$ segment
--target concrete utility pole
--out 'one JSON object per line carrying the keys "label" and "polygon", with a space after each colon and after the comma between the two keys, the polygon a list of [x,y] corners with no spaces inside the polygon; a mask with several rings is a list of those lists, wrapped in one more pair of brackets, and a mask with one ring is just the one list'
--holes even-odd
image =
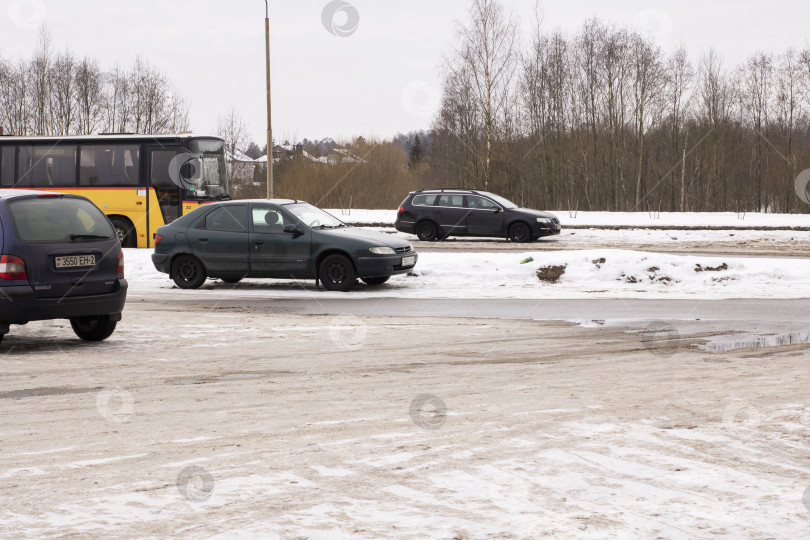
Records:
{"label": "concrete utility pole", "polygon": [[267,198],[270,199],[274,198],[273,174],[272,139],[271,114],[271,94],[270,71],[270,42],[269,19],[269,5],[268,0],[265,0],[266,6],[265,31],[266,37],[266,78],[267,100],[267,161]]}

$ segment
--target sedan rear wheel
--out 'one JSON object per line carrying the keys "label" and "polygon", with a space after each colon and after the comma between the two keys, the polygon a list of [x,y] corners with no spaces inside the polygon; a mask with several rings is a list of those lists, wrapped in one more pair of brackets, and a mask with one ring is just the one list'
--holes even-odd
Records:
{"label": "sedan rear wheel", "polygon": [[171,277],[177,286],[184,289],[194,289],[198,288],[205,282],[206,276],[205,269],[200,261],[195,257],[188,255],[180,255],[173,260],[171,268]]}
{"label": "sedan rear wheel", "polygon": [[325,288],[334,291],[346,291],[352,287],[356,282],[356,273],[352,263],[346,256],[335,254],[325,257],[319,266],[319,277]]}
{"label": "sedan rear wheel", "polygon": [[84,341],[102,341],[111,336],[115,329],[117,323],[110,319],[109,315],[102,315],[100,316],[82,317],[70,319],[71,326],[75,334]]}

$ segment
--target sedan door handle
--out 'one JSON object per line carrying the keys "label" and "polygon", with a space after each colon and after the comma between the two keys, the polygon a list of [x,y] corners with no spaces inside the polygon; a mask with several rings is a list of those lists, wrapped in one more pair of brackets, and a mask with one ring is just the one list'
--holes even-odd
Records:
{"label": "sedan door handle", "polygon": [[198,242],[203,243],[207,243],[208,241],[208,239],[206,238],[202,238],[198,239]]}
{"label": "sedan door handle", "polygon": [[254,244],[259,245],[263,245],[264,243],[264,241],[262,240],[254,240]]}

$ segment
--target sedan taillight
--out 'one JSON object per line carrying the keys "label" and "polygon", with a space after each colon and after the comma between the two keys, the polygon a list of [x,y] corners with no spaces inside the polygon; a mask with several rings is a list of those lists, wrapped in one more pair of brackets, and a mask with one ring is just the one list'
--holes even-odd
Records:
{"label": "sedan taillight", "polygon": [[398,209],[398,214],[400,214],[404,213],[404,207],[402,206],[401,205]]}
{"label": "sedan taillight", "polygon": [[0,278],[8,280],[27,280],[27,273],[24,261],[19,257],[12,255],[2,255],[0,258]]}
{"label": "sedan taillight", "polygon": [[118,254],[117,263],[117,274],[121,275],[123,278],[124,270],[124,255],[123,250],[120,250]]}

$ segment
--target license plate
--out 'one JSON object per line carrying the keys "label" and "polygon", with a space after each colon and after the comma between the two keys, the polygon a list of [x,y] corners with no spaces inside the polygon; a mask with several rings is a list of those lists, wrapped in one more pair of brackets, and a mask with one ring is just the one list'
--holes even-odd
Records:
{"label": "license plate", "polygon": [[401,266],[405,267],[408,266],[413,266],[415,263],[415,258],[414,256],[411,256],[407,257],[403,257],[401,262]]}
{"label": "license plate", "polygon": [[59,256],[55,257],[55,264],[56,268],[67,268],[90,267],[94,266],[96,263],[95,255],[77,255],[73,256]]}

